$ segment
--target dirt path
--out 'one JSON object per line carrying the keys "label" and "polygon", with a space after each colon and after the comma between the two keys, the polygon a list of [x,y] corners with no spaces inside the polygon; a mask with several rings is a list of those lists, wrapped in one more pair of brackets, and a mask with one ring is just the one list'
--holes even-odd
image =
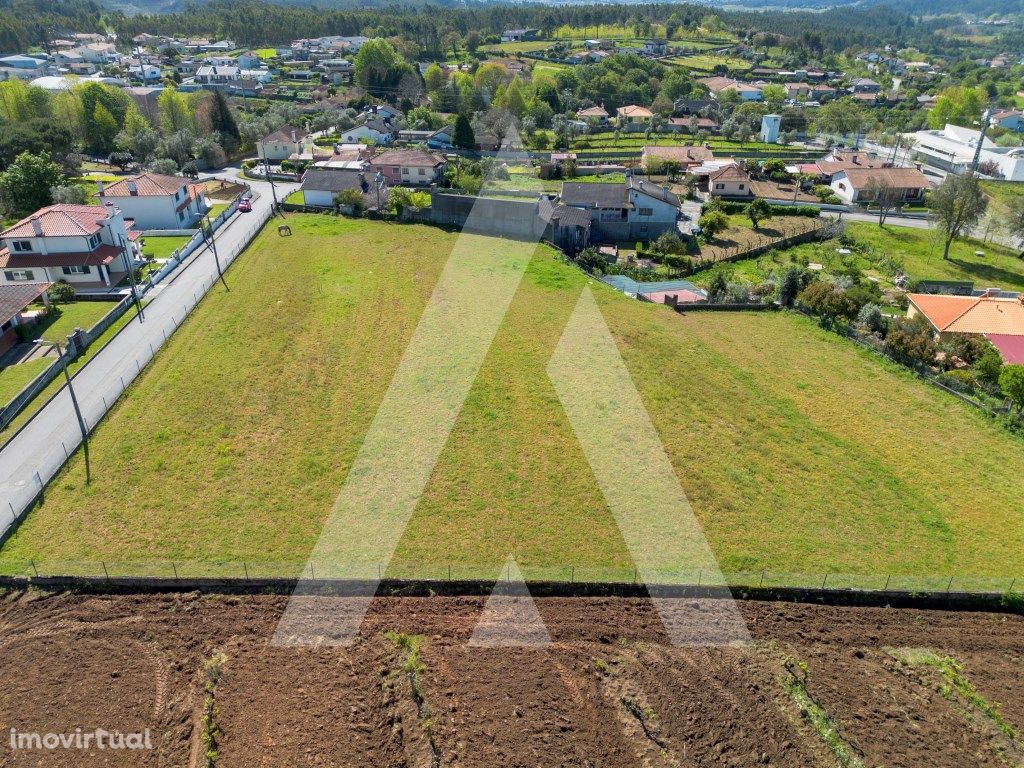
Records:
{"label": "dirt path", "polygon": [[[380,766],[393,768],[560,766],[832,766],[840,764],[839,749],[852,766],[1004,766],[1019,754],[1018,729],[1024,728],[1024,697],[1020,673],[1024,650],[1024,619],[1005,615],[741,602],[754,643],[734,648],[672,647],[649,603],[628,599],[540,599],[536,602],[553,641],[544,647],[503,649],[466,646],[484,603],[476,598],[389,598],[376,600],[357,643],[347,648],[275,648],[268,643],[286,599],[274,596],[87,596],[11,592],[0,599],[0,766],[183,766],[202,758],[203,663],[219,650],[225,658],[216,688],[217,767]],[[79,727],[131,732],[151,729],[151,750],[92,750],[12,751],[7,741],[10,727],[20,732],[72,732]],[[786,664],[801,677],[799,696],[784,684]],[[955,660],[957,667],[917,664],[917,658]]]}

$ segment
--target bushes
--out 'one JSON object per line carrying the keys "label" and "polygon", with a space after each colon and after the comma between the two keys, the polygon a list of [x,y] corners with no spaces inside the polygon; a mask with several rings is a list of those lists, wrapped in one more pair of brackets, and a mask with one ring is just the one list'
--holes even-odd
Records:
{"label": "bushes", "polygon": [[813,313],[828,321],[841,318],[851,321],[857,317],[863,302],[859,303],[855,289],[843,289],[831,283],[819,280],[811,283],[798,295],[799,302]]}
{"label": "bushes", "polygon": [[1004,365],[999,377],[999,386],[1002,391],[1013,403],[1019,411],[1024,411],[1024,365]]}
{"label": "bushes", "polygon": [[722,231],[728,227],[729,223],[728,217],[724,212],[717,210],[710,210],[699,217],[698,224],[706,238],[712,239]]}
{"label": "bushes", "polygon": [[990,344],[982,353],[978,360],[973,364],[979,380],[992,387],[998,386],[1000,376],[1003,366],[1002,358],[998,350]]}
{"label": "bushes", "polygon": [[886,347],[892,356],[899,360],[910,363],[922,363],[929,366],[933,363],[937,350],[932,329],[929,323],[919,315],[912,319],[898,319],[893,322],[886,337]]}
{"label": "bushes", "polygon": [[[770,204],[765,206],[769,216],[801,216],[811,218],[819,218],[822,211],[815,205],[786,205]],[[723,201],[715,197],[713,202],[705,203],[702,207],[702,212],[706,213],[711,210],[718,210],[726,214],[746,214],[748,203]]]}
{"label": "bushes", "polygon": [[66,281],[62,280],[54,284],[48,289],[47,293],[51,301],[56,304],[69,303],[75,299],[76,293],[74,287]]}

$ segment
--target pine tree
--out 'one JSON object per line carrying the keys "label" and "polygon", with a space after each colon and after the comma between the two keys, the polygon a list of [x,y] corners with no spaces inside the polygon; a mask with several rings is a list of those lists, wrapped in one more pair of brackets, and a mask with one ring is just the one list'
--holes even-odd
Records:
{"label": "pine tree", "polygon": [[475,146],[475,135],[468,117],[463,114],[459,114],[455,121],[452,141],[455,147],[466,149],[473,149]]}

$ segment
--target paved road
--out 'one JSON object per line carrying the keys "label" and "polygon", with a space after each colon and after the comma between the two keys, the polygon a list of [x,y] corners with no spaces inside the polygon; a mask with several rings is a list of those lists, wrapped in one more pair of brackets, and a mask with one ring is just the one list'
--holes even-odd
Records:
{"label": "paved road", "polygon": [[[135,319],[74,376],[74,385],[87,425],[95,425],[196,304],[218,279],[213,252],[205,247],[149,294],[151,300],[145,309],[145,323]],[[65,456],[78,447],[81,437],[69,393],[65,387],[0,450],[0,533],[6,530],[65,461]],[[257,195],[252,212],[238,214],[218,230],[215,240],[221,263],[225,268],[244,247],[270,214],[271,204],[270,185],[264,182],[250,182]],[[297,185],[278,183],[277,192],[283,197]],[[238,178],[237,168],[217,175]],[[94,474],[107,471],[107,467],[93,467]]]}

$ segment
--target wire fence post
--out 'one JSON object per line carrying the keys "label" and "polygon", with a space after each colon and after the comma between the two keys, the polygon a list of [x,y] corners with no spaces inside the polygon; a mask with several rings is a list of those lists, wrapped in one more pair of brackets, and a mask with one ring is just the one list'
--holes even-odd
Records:
{"label": "wire fence post", "polygon": [[821,588],[824,589],[829,575],[829,572],[826,571],[825,575],[822,582]]}
{"label": "wire fence post", "polygon": [[101,561],[101,562],[106,580],[109,584],[110,578],[109,573],[105,563],[105,561]]}

